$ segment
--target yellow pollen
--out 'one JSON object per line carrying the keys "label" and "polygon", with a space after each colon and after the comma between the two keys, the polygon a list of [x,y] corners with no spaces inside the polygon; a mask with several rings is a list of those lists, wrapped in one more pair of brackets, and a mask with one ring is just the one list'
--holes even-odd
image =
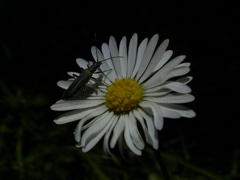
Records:
{"label": "yellow pollen", "polygon": [[137,107],[139,103],[142,99],[143,94],[143,90],[141,86],[137,82],[130,78],[124,78],[122,79],[116,79],[107,89],[107,91],[105,99],[106,106],[111,110],[118,114],[126,113]]}

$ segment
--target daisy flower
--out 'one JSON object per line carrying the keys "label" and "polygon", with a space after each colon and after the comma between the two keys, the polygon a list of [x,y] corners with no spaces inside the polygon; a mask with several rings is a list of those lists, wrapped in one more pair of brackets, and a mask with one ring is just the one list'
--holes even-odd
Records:
{"label": "daisy flower", "polygon": [[[91,150],[102,138],[103,142],[103,148],[105,153],[110,153],[110,149],[114,148],[118,144],[122,148],[124,141],[132,152],[137,155],[141,155],[146,143],[150,144],[154,149],[158,149],[159,144],[157,131],[163,128],[164,118],[178,118],[182,117],[191,118],[195,116],[194,111],[180,104],[190,102],[194,100],[194,96],[190,94],[191,90],[187,84],[192,80],[191,76],[178,77],[187,74],[190,70],[190,63],[186,62],[182,63],[185,58],[185,55],[178,56],[170,60],[173,50],[166,50],[170,40],[167,39],[158,46],[159,34],[154,35],[149,41],[146,37],[138,46],[138,36],[134,33],[128,44],[126,36],[122,38],[118,47],[115,37],[110,36],[109,44],[103,43],[100,50],[93,46],[91,50],[93,57],[96,62],[102,61],[100,68],[100,73],[94,73],[93,78],[86,83],[84,88],[78,91],[72,98],[66,99],[61,99],[51,106],[51,109],[55,111],[69,111],[54,119],[55,124],[63,124],[75,121],[78,121],[74,134],[77,145],[84,152]],[[67,89],[79,74],[74,72],[69,72],[71,79],[57,83],[62,89]],[[81,68],[86,69],[90,66],[86,60],[78,58],[77,63]]]}

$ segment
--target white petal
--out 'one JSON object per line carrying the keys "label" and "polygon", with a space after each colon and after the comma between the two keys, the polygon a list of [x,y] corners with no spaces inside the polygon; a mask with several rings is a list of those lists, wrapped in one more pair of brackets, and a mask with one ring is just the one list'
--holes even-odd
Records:
{"label": "white petal", "polygon": [[67,101],[69,100],[64,101],[66,100],[62,100],[60,101],[59,101],[54,104],[50,107],[52,110],[59,111],[65,111],[69,110],[80,109],[84,108],[93,107],[104,103],[104,101],[102,100],[71,100]]}
{"label": "white petal", "polygon": [[75,77],[80,75],[80,73],[74,72],[67,72],[68,75],[72,77]]}
{"label": "white petal", "polygon": [[127,64],[128,62],[127,72],[127,76],[125,77],[131,77],[131,76],[133,72],[134,67],[136,62],[137,49],[138,37],[136,33],[132,36],[132,37],[129,44],[128,53],[128,57]]}
{"label": "white petal", "polygon": [[182,63],[176,66],[176,68],[183,67],[190,67],[191,63],[187,62],[183,63]]}
{"label": "white petal", "polygon": [[117,121],[117,123],[115,127],[114,128],[112,137],[110,143],[110,147],[113,148],[114,148],[116,143],[120,136],[123,132],[125,127],[125,122],[124,118],[126,118],[122,115]]}
{"label": "white petal", "polygon": [[91,47],[91,52],[93,57],[96,62],[100,62],[100,61],[104,60],[104,57],[100,50],[96,47],[94,46]]}
{"label": "white petal", "polygon": [[[99,49],[94,46],[91,49],[92,54],[96,62],[101,62],[100,66],[99,67],[96,71],[96,72],[101,73],[102,73],[103,77],[103,81],[107,83],[107,84],[112,83],[110,82],[114,80],[114,78],[112,74],[112,70],[109,66],[107,62],[111,62],[112,60],[112,58],[110,57],[105,58],[105,55],[102,54]],[[93,74],[93,76],[94,78],[98,78],[99,77],[94,77],[94,76],[97,73]]]}
{"label": "white petal", "polygon": [[148,44],[146,49],[142,58],[141,64],[139,68],[136,76],[136,80],[138,81],[143,74],[147,68],[154,52],[155,48],[157,44],[159,35],[157,34],[155,34],[150,40]]}
{"label": "white petal", "polygon": [[[120,58],[119,59],[121,66],[121,71],[122,71],[121,73],[122,77],[127,77],[127,41],[126,37],[123,37],[120,43],[119,48],[119,54]],[[118,60],[117,58],[116,60]]]}
{"label": "white petal", "polygon": [[106,133],[104,137],[103,148],[103,149],[106,155],[107,154],[111,154],[109,148],[109,139],[113,129],[115,126],[117,122],[118,118],[118,116],[114,116],[113,119],[113,121],[111,126],[107,132]]}
{"label": "white petal", "polygon": [[[89,114],[95,114],[95,116],[97,116],[107,110],[106,106],[99,106],[101,107],[93,108],[89,108],[74,110],[63,114],[56,118],[54,121],[56,124],[62,124],[67,123],[78,120],[83,118]],[[99,108],[101,111],[99,112]],[[97,114],[95,113],[99,113],[99,114]]]}
{"label": "white petal", "polygon": [[[138,48],[137,57],[136,64],[135,62],[133,73],[131,74],[131,78],[134,78],[138,71],[140,67],[141,61],[142,63],[143,58],[142,58],[146,48],[148,41],[148,40],[146,37],[141,43]],[[129,76],[131,72],[129,70],[128,75]],[[129,61],[128,63],[130,63]]]}
{"label": "white petal", "polygon": [[144,141],[141,136],[138,130],[136,120],[132,112],[130,112],[129,115],[129,121],[126,123],[128,123],[127,126],[129,126],[130,136],[131,134],[132,139],[134,144],[138,149],[143,150],[145,146]]}
{"label": "white petal", "polygon": [[62,81],[58,81],[57,84],[58,86],[66,90],[67,88],[68,90],[68,87],[72,84],[73,80],[60,80]]}
{"label": "white petal", "polygon": [[87,114],[93,110],[91,109],[92,110],[87,110],[87,111],[83,109],[79,109],[81,110],[74,110],[63,114],[57,117],[54,121],[56,124],[63,124],[78,120],[83,118]]}
{"label": "white petal", "polygon": [[[85,119],[81,119],[78,123],[75,129],[74,134],[74,135],[76,142],[80,143],[76,145],[78,146],[76,147],[82,147],[81,142],[80,144],[81,137],[81,133],[83,129],[82,128],[83,126],[86,122],[87,121],[91,119],[87,118],[83,118]],[[95,121],[95,119],[91,120],[94,121]]]}
{"label": "white petal", "polygon": [[146,109],[144,109],[144,110],[153,115],[154,124],[157,129],[160,130],[163,128],[163,116],[162,111],[159,105],[155,103],[146,101],[144,101],[140,103],[140,106]]}
{"label": "white petal", "polygon": [[112,61],[116,72],[117,76],[118,79],[122,78],[122,73],[121,66],[119,58],[118,59],[119,54],[116,41],[114,37],[112,36],[111,35],[109,42],[109,46],[111,54],[111,57],[114,57],[114,60]]}
{"label": "white petal", "polygon": [[[130,134],[131,128],[126,125],[125,128],[124,132],[124,136],[127,146],[128,144],[129,149],[131,149],[135,154],[140,156],[142,154],[141,150],[138,149],[134,146],[133,141]],[[124,118],[126,124],[128,123],[129,119],[129,116],[127,115],[123,115],[125,116],[125,120]]]}
{"label": "white petal", "polygon": [[96,62],[102,62],[100,66],[100,69],[103,70],[99,72],[111,71],[109,70],[111,70],[108,65],[105,61],[111,61],[111,58],[105,58],[103,54],[101,52],[97,47],[93,46],[91,49],[92,54]]}
{"label": "white petal", "polygon": [[102,114],[106,111],[106,106],[105,109],[102,105],[101,107],[94,109],[95,110],[91,113],[90,113],[82,119],[79,122],[76,128],[74,133],[75,137],[75,140],[78,142],[80,142],[81,136],[81,131],[84,130],[87,125],[86,124],[83,129],[83,125],[84,125],[86,121],[91,120],[91,122],[87,124],[90,124],[96,121],[100,116]]}
{"label": "white petal", "polygon": [[79,67],[84,69],[88,68],[88,61],[86,61],[86,60],[81,58],[77,58],[76,61]]}
{"label": "white petal", "polygon": [[109,112],[108,112],[104,114],[101,117],[85,131],[83,135],[81,140],[82,146],[82,151],[85,152],[89,151],[92,147],[94,147],[103,136],[110,127],[113,121],[113,113]]}
{"label": "white petal", "polygon": [[138,108],[137,110],[142,116],[145,120],[147,125],[148,132],[151,138],[153,143],[153,147],[156,149],[158,149],[159,145],[158,138],[158,134],[155,127],[154,126],[153,122],[152,117],[150,117],[147,113],[142,110],[143,109]]}
{"label": "white petal", "polygon": [[177,112],[165,109],[162,109],[163,115],[164,117],[173,119],[177,119],[181,117],[181,114]]}
{"label": "white petal", "polygon": [[160,61],[159,61],[157,65],[153,71],[154,72],[159,70],[171,57],[173,53],[173,51],[171,50],[166,51],[163,55],[163,56]]}
{"label": "white petal", "polygon": [[[82,130],[86,130],[87,129],[93,124],[96,122],[101,120],[101,118],[102,114],[99,116],[94,116],[94,117],[91,115],[84,118],[85,120],[85,118],[89,119],[91,118],[89,117],[94,118],[86,124],[84,124],[84,127],[83,125]],[[108,112],[103,112],[106,113]]]}
{"label": "white petal", "polygon": [[104,54],[96,47],[94,46],[91,47],[91,52],[93,57],[96,63],[97,62],[102,62],[102,63],[108,60],[110,60],[110,56],[109,58],[105,58]]}
{"label": "white petal", "polygon": [[[117,78],[116,71],[113,64],[112,60],[108,60],[110,61],[105,61],[108,66],[110,70],[110,72],[108,74],[108,78],[112,81],[113,81]],[[103,45],[102,43],[102,51],[105,58],[106,59],[111,58],[110,51],[108,44],[104,43]]]}
{"label": "white petal", "polygon": [[154,54],[151,60],[150,61],[148,66],[144,72],[142,76],[138,82],[141,83],[148,78],[149,78],[150,74],[152,74],[152,73],[156,67],[158,63],[161,59],[169,43],[169,41],[167,38],[166,40],[162,42]]}
{"label": "white petal", "polygon": [[183,83],[175,81],[176,82],[172,81],[168,81],[164,86],[164,87],[176,92],[181,93],[189,93],[191,92],[191,88]]}
{"label": "white petal", "polygon": [[146,97],[154,97],[157,98],[155,97],[159,98],[158,97],[166,95],[170,92],[172,91],[170,90],[165,89],[167,90],[158,91],[158,92],[144,93],[144,100],[146,100]]}
{"label": "white petal", "polygon": [[185,76],[180,78],[177,80],[177,81],[184,84],[188,84],[193,78],[192,76]]}
{"label": "white petal", "polygon": [[145,97],[145,100],[148,101],[159,103],[185,103],[193,101],[196,98],[190,94],[183,94],[175,93],[173,94],[174,93],[161,97]]}
{"label": "white petal", "polygon": [[105,100],[105,96],[101,95],[103,96],[98,96],[100,95],[96,96],[90,96],[85,99],[90,100],[103,100],[104,101]]}
{"label": "white petal", "polygon": [[153,145],[153,141],[149,133],[148,134],[148,130],[144,122],[143,117],[137,110],[133,110],[133,113],[136,118],[140,123],[143,129],[145,136],[147,144],[148,143],[152,145]]}
{"label": "white petal", "polygon": [[160,104],[162,111],[166,110],[175,112],[179,113],[182,117],[192,118],[196,116],[195,112],[192,110],[184,106],[175,104]]}
{"label": "white petal", "polygon": [[94,94],[92,94],[87,97],[85,97],[85,100],[101,100],[105,101],[105,93],[104,93],[99,90],[96,90],[98,91]]}
{"label": "white petal", "polygon": [[[107,113],[106,111],[105,114],[103,114],[104,112],[100,113],[92,113],[87,116],[81,120],[79,122],[74,132],[75,138],[76,141],[80,143],[77,144],[77,147],[82,147],[82,145],[80,141],[81,141],[81,132],[88,128],[93,124],[98,121],[99,121],[99,120],[103,115],[104,117],[108,114]],[[92,120],[90,121],[86,124],[86,123],[88,120]],[[97,116],[93,114],[95,114],[100,114]]]}
{"label": "white petal", "polygon": [[[144,96],[152,96],[151,94],[156,92],[160,94],[158,95],[166,94],[172,91],[174,91],[180,93],[189,93],[191,92],[191,88],[183,83],[175,81],[168,81],[159,86],[152,88],[146,89],[145,92]],[[182,79],[183,82],[188,81],[188,79]]]}
{"label": "white petal", "polygon": [[143,84],[145,86],[143,87],[147,87],[149,88],[158,86],[166,81],[167,76],[165,75],[173,69],[186,58],[185,57],[184,55],[181,56],[179,56],[175,58],[170,61],[161,69],[157,72],[149,79]]}
{"label": "white petal", "polygon": [[145,94],[150,93],[158,92],[165,91],[170,92],[169,89],[168,89],[164,87],[165,85],[164,86],[165,83],[161,85],[156,87],[151,88],[145,87],[144,90],[144,97],[145,95]]}
{"label": "white petal", "polygon": [[106,88],[108,87],[104,86],[98,86],[99,90],[98,93],[100,90],[101,93],[106,94],[107,90]]}
{"label": "white petal", "polygon": [[170,79],[174,77],[181,76],[187,74],[190,70],[190,68],[188,67],[181,67],[177,68],[174,68],[173,70],[166,74],[166,80]]}

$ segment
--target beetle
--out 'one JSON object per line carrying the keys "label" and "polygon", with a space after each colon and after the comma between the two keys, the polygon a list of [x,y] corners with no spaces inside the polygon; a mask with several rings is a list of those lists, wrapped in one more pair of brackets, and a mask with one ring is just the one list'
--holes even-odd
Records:
{"label": "beetle", "polygon": [[86,69],[81,68],[81,74],[78,76],[76,78],[68,88],[63,94],[63,99],[68,99],[72,97],[81,89],[87,84],[92,77],[93,73],[101,66],[102,62],[113,58],[109,58],[101,61],[95,62],[89,67]]}

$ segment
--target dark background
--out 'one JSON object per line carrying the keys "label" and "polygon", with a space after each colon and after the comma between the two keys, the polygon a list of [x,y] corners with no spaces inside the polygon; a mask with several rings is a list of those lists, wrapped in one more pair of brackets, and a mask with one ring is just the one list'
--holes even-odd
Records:
{"label": "dark background", "polygon": [[[237,74],[239,70],[239,8],[235,1],[226,1],[206,3],[200,2],[187,3],[161,2],[130,5],[122,3],[98,4],[94,2],[88,3],[82,1],[78,3],[48,4],[26,3],[0,0],[0,63],[1,101],[0,154],[1,158],[0,177],[16,178],[23,179],[33,178],[57,179],[66,177],[74,179],[80,178],[79,172],[84,171],[81,178],[90,179],[96,177],[96,174],[88,174],[93,167],[86,163],[91,161],[92,156],[102,158],[103,154],[101,143],[93,150],[86,154],[75,148],[72,132],[77,123],[66,125],[57,126],[52,121],[59,113],[51,111],[49,107],[62,96],[62,90],[55,85],[58,80],[67,79],[67,71],[80,71],[74,59],[81,58],[92,60],[90,49],[93,44],[99,46],[104,42],[108,42],[110,35],[114,36],[118,42],[125,35],[129,41],[133,33],[137,32],[140,41],[146,37],[150,38],[158,32],[161,41],[169,37],[170,41],[169,49],[173,50],[175,56],[186,54],[186,61],[191,62],[191,72],[188,74],[194,77],[190,85],[196,98],[194,102],[186,104],[196,112],[197,116],[192,119],[182,118],[178,120],[166,119],[164,128],[160,133],[160,139],[163,143],[163,151],[184,159],[188,162],[204,169],[224,179],[239,179],[239,161],[240,157],[239,136],[239,121],[237,117],[239,93],[238,88],[239,78]],[[144,161],[151,165],[154,160],[147,157],[153,157],[147,153],[141,158],[124,160],[120,157],[116,162],[99,160],[99,164],[106,166],[110,163],[112,167],[111,172],[119,176],[134,179],[144,178],[153,171],[144,170]],[[167,159],[171,172],[179,179],[211,179],[211,177],[199,171],[188,168],[182,164],[175,166]],[[133,173],[123,176],[127,168]],[[109,171],[101,170],[107,177]],[[188,150],[178,153],[184,147]],[[185,146],[180,145],[180,141],[184,142]],[[68,150],[67,146],[73,148]],[[138,175],[133,176],[136,171]],[[41,149],[46,149],[40,153]]]}

